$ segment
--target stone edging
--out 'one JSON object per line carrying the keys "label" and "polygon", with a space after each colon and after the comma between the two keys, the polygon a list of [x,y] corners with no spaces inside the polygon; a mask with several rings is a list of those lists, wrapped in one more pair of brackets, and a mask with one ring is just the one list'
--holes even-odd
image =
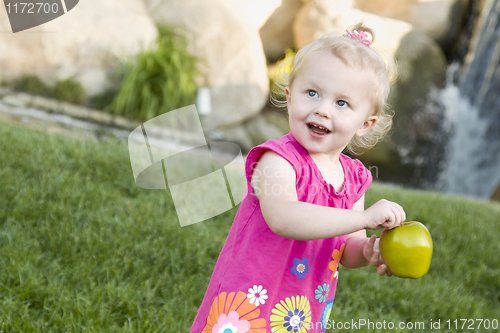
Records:
{"label": "stone edging", "polygon": [[82,106],[60,101],[46,97],[28,94],[23,92],[19,92],[7,89],[0,89],[0,98],[4,103],[18,107],[30,107],[39,108],[51,112],[55,112],[67,115],[74,118],[86,120],[99,123],[105,125],[132,130],[141,125],[140,121],[134,121],[118,116],[92,109]]}
{"label": "stone edging", "polygon": [[[47,111],[50,113],[60,113],[78,119],[98,123],[102,125],[132,131],[141,126],[144,122],[130,120],[125,118],[100,111],[45,97],[6,89],[0,89],[0,100],[4,103],[14,107],[25,108],[33,107]],[[165,140],[179,144],[182,143],[187,145],[198,146],[202,145],[198,138],[188,132],[180,131],[156,125],[150,124],[148,127],[148,137],[160,140]]]}

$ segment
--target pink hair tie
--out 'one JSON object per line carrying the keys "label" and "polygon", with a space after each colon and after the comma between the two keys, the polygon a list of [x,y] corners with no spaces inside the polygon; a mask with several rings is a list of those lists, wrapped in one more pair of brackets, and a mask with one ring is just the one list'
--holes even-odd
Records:
{"label": "pink hair tie", "polygon": [[360,40],[362,43],[368,46],[369,46],[373,43],[372,42],[368,37],[368,36],[364,31],[358,32],[355,30],[352,32],[346,29],[347,35],[345,34],[342,36],[349,37]]}

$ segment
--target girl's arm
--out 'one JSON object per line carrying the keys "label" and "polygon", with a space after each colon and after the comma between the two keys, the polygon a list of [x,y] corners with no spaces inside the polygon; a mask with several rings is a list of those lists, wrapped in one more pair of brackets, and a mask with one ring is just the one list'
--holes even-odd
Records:
{"label": "girl's arm", "polygon": [[[344,267],[351,268],[355,268],[364,267],[370,264],[369,260],[363,255],[363,248],[369,240],[367,237],[365,229],[350,234],[347,239],[344,251],[341,259],[341,263]],[[364,211],[364,201],[365,195],[363,195],[358,201],[353,204],[352,210],[357,211]]]}
{"label": "girl's arm", "polygon": [[[392,276],[392,275],[383,261],[379,249],[379,241],[375,235],[372,235],[371,238],[367,238],[365,229],[351,234],[347,237],[345,248],[341,259],[341,263],[344,267],[351,268],[355,268],[364,267],[370,265],[377,267],[377,271],[379,275],[383,275]],[[352,210],[364,211],[364,194],[353,206]]]}
{"label": "girl's arm", "polygon": [[365,211],[348,210],[321,206],[298,201],[295,184],[295,173],[291,165],[284,158],[273,152],[269,151],[263,154],[253,172],[251,183],[258,198],[263,216],[272,231],[283,237],[298,240],[309,240],[327,238],[348,234],[365,229],[374,229],[385,226],[394,227],[402,223],[404,212],[400,206],[395,203],[384,200],[378,202]]}

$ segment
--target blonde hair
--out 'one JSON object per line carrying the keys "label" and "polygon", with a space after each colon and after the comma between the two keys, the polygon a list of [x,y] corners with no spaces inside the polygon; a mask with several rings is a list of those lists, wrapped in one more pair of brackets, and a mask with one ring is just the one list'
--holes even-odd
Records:
{"label": "blonde hair", "polygon": [[[375,78],[373,89],[373,115],[379,116],[377,122],[366,134],[360,137],[354,136],[345,148],[353,154],[359,154],[372,147],[387,134],[392,125],[393,113],[388,110],[387,100],[389,95],[391,82],[395,81],[396,73],[396,67],[393,58],[377,51],[354,38],[329,34],[301,48],[293,59],[287,60],[293,62],[293,68],[290,74],[285,70],[291,63],[282,63],[280,73],[276,78],[271,94],[271,103],[279,108],[287,109],[287,103],[284,92],[286,87],[291,87],[301,68],[310,53],[321,50],[327,51],[341,59],[348,66],[372,70]],[[361,22],[354,26],[352,30],[363,31],[371,35],[371,40],[375,41],[375,32]]]}

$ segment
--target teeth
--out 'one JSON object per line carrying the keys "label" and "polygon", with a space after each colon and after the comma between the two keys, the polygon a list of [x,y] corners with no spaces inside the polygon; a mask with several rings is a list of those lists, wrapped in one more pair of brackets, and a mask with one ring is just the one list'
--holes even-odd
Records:
{"label": "teeth", "polygon": [[317,128],[327,130],[326,128],[319,126],[318,126],[314,124],[310,124],[313,126]]}

